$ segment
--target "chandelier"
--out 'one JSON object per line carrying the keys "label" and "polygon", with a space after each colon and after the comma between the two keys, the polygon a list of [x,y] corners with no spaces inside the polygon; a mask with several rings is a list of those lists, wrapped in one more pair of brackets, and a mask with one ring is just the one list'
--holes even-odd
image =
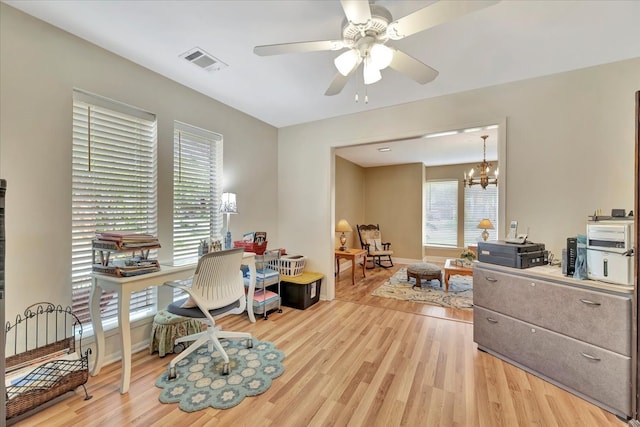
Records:
{"label": "chandelier", "polygon": [[479,184],[484,190],[490,184],[498,185],[498,167],[495,171],[495,176],[489,176],[492,164],[486,161],[486,140],[489,136],[487,135],[480,136],[483,140],[483,161],[477,165],[475,169],[477,169],[480,177],[474,177],[474,168],[472,168],[467,176],[466,171],[464,174],[464,186],[471,186]]}

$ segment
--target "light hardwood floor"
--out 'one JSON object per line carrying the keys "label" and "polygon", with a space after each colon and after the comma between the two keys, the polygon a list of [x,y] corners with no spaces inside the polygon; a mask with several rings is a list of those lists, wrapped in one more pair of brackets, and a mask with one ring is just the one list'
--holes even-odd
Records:
{"label": "light hardwood floor", "polygon": [[90,377],[87,386],[94,399],[83,401],[80,392],[16,424],[22,426],[376,426],[625,426],[623,422],[611,414],[583,400],[496,358],[478,350],[473,341],[472,317],[469,313],[372,297],[368,295],[396,270],[397,266],[389,270],[380,269],[368,270],[366,280],[359,275],[355,287],[351,283],[351,271],[341,272],[337,282],[336,300],[329,302],[322,301],[303,311],[285,307],[283,314],[272,314],[269,319],[252,324],[243,316],[234,316],[220,321],[225,329],[251,331],[258,339],[271,341],[286,354],[284,374],[275,380],[269,390],[260,396],[246,398],[240,405],[228,410],[209,409],[193,413],[182,412],[176,404],[161,404],[158,400],[159,390],[154,385],[156,378],[164,371],[171,355],[162,359],[145,351],[134,355],[130,392],[124,396],[119,393],[120,363],[105,366],[98,377]]}

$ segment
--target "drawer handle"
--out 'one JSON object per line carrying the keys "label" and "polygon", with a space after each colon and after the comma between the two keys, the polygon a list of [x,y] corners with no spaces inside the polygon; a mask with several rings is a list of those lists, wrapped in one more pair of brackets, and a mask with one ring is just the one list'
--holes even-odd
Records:
{"label": "drawer handle", "polygon": [[588,305],[599,306],[602,304],[600,303],[585,299],[580,299],[580,301]]}
{"label": "drawer handle", "polygon": [[485,277],[487,281],[492,282],[494,283],[498,281],[497,279],[490,277]]}
{"label": "drawer handle", "polygon": [[601,359],[597,357],[581,352],[581,355],[586,358],[595,361],[601,361]]}
{"label": "drawer handle", "polygon": [[487,316],[487,321],[491,323],[498,323],[498,320],[488,317]]}

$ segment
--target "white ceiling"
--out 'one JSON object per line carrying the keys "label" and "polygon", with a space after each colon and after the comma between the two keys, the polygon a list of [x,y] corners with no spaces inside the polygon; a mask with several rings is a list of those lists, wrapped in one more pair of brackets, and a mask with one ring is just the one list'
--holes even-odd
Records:
{"label": "white ceiling", "polygon": [[[317,52],[261,57],[253,53],[253,46],[289,42],[340,39],[344,13],[338,0],[234,1],[71,1],[67,0],[45,1],[1,0],[8,4],[276,127],[281,127],[395,105],[418,100],[611,62],[640,56],[640,1],[573,1],[509,0],[389,44],[438,70],[440,74],[433,82],[422,85],[391,69],[383,70],[381,82],[367,86],[369,102],[364,104],[361,79],[353,77],[339,95],[329,97],[323,95],[336,72],[332,61],[340,52]],[[179,56],[195,47],[202,49],[228,65],[219,71],[204,71]],[[375,3],[386,7],[396,19],[429,5],[433,1],[403,1],[379,0]],[[480,160],[482,142],[476,134],[475,140],[480,148],[472,161]],[[353,102],[357,90],[360,94],[360,103]],[[412,157],[416,162],[416,151],[411,151]]]}
{"label": "white ceiling", "polygon": [[[455,134],[438,136],[438,134],[432,134],[425,138],[418,138],[399,141],[379,142],[339,148],[335,150],[336,155],[364,167],[371,167],[422,162],[426,166],[435,166],[451,164],[480,163],[483,157],[483,144],[482,135],[487,135],[486,144],[486,160],[495,162],[498,158],[497,152],[498,130],[496,125],[488,124],[479,128],[457,129]],[[389,148],[390,151],[379,152],[378,148]]]}

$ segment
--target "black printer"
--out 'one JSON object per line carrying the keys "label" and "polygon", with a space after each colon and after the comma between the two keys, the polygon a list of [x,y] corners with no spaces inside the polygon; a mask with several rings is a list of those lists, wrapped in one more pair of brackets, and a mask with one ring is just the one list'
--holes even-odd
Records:
{"label": "black printer", "polygon": [[482,262],[520,269],[528,268],[548,264],[548,252],[545,248],[544,244],[528,242],[521,244],[508,243],[504,241],[482,241],[478,243],[478,260]]}

